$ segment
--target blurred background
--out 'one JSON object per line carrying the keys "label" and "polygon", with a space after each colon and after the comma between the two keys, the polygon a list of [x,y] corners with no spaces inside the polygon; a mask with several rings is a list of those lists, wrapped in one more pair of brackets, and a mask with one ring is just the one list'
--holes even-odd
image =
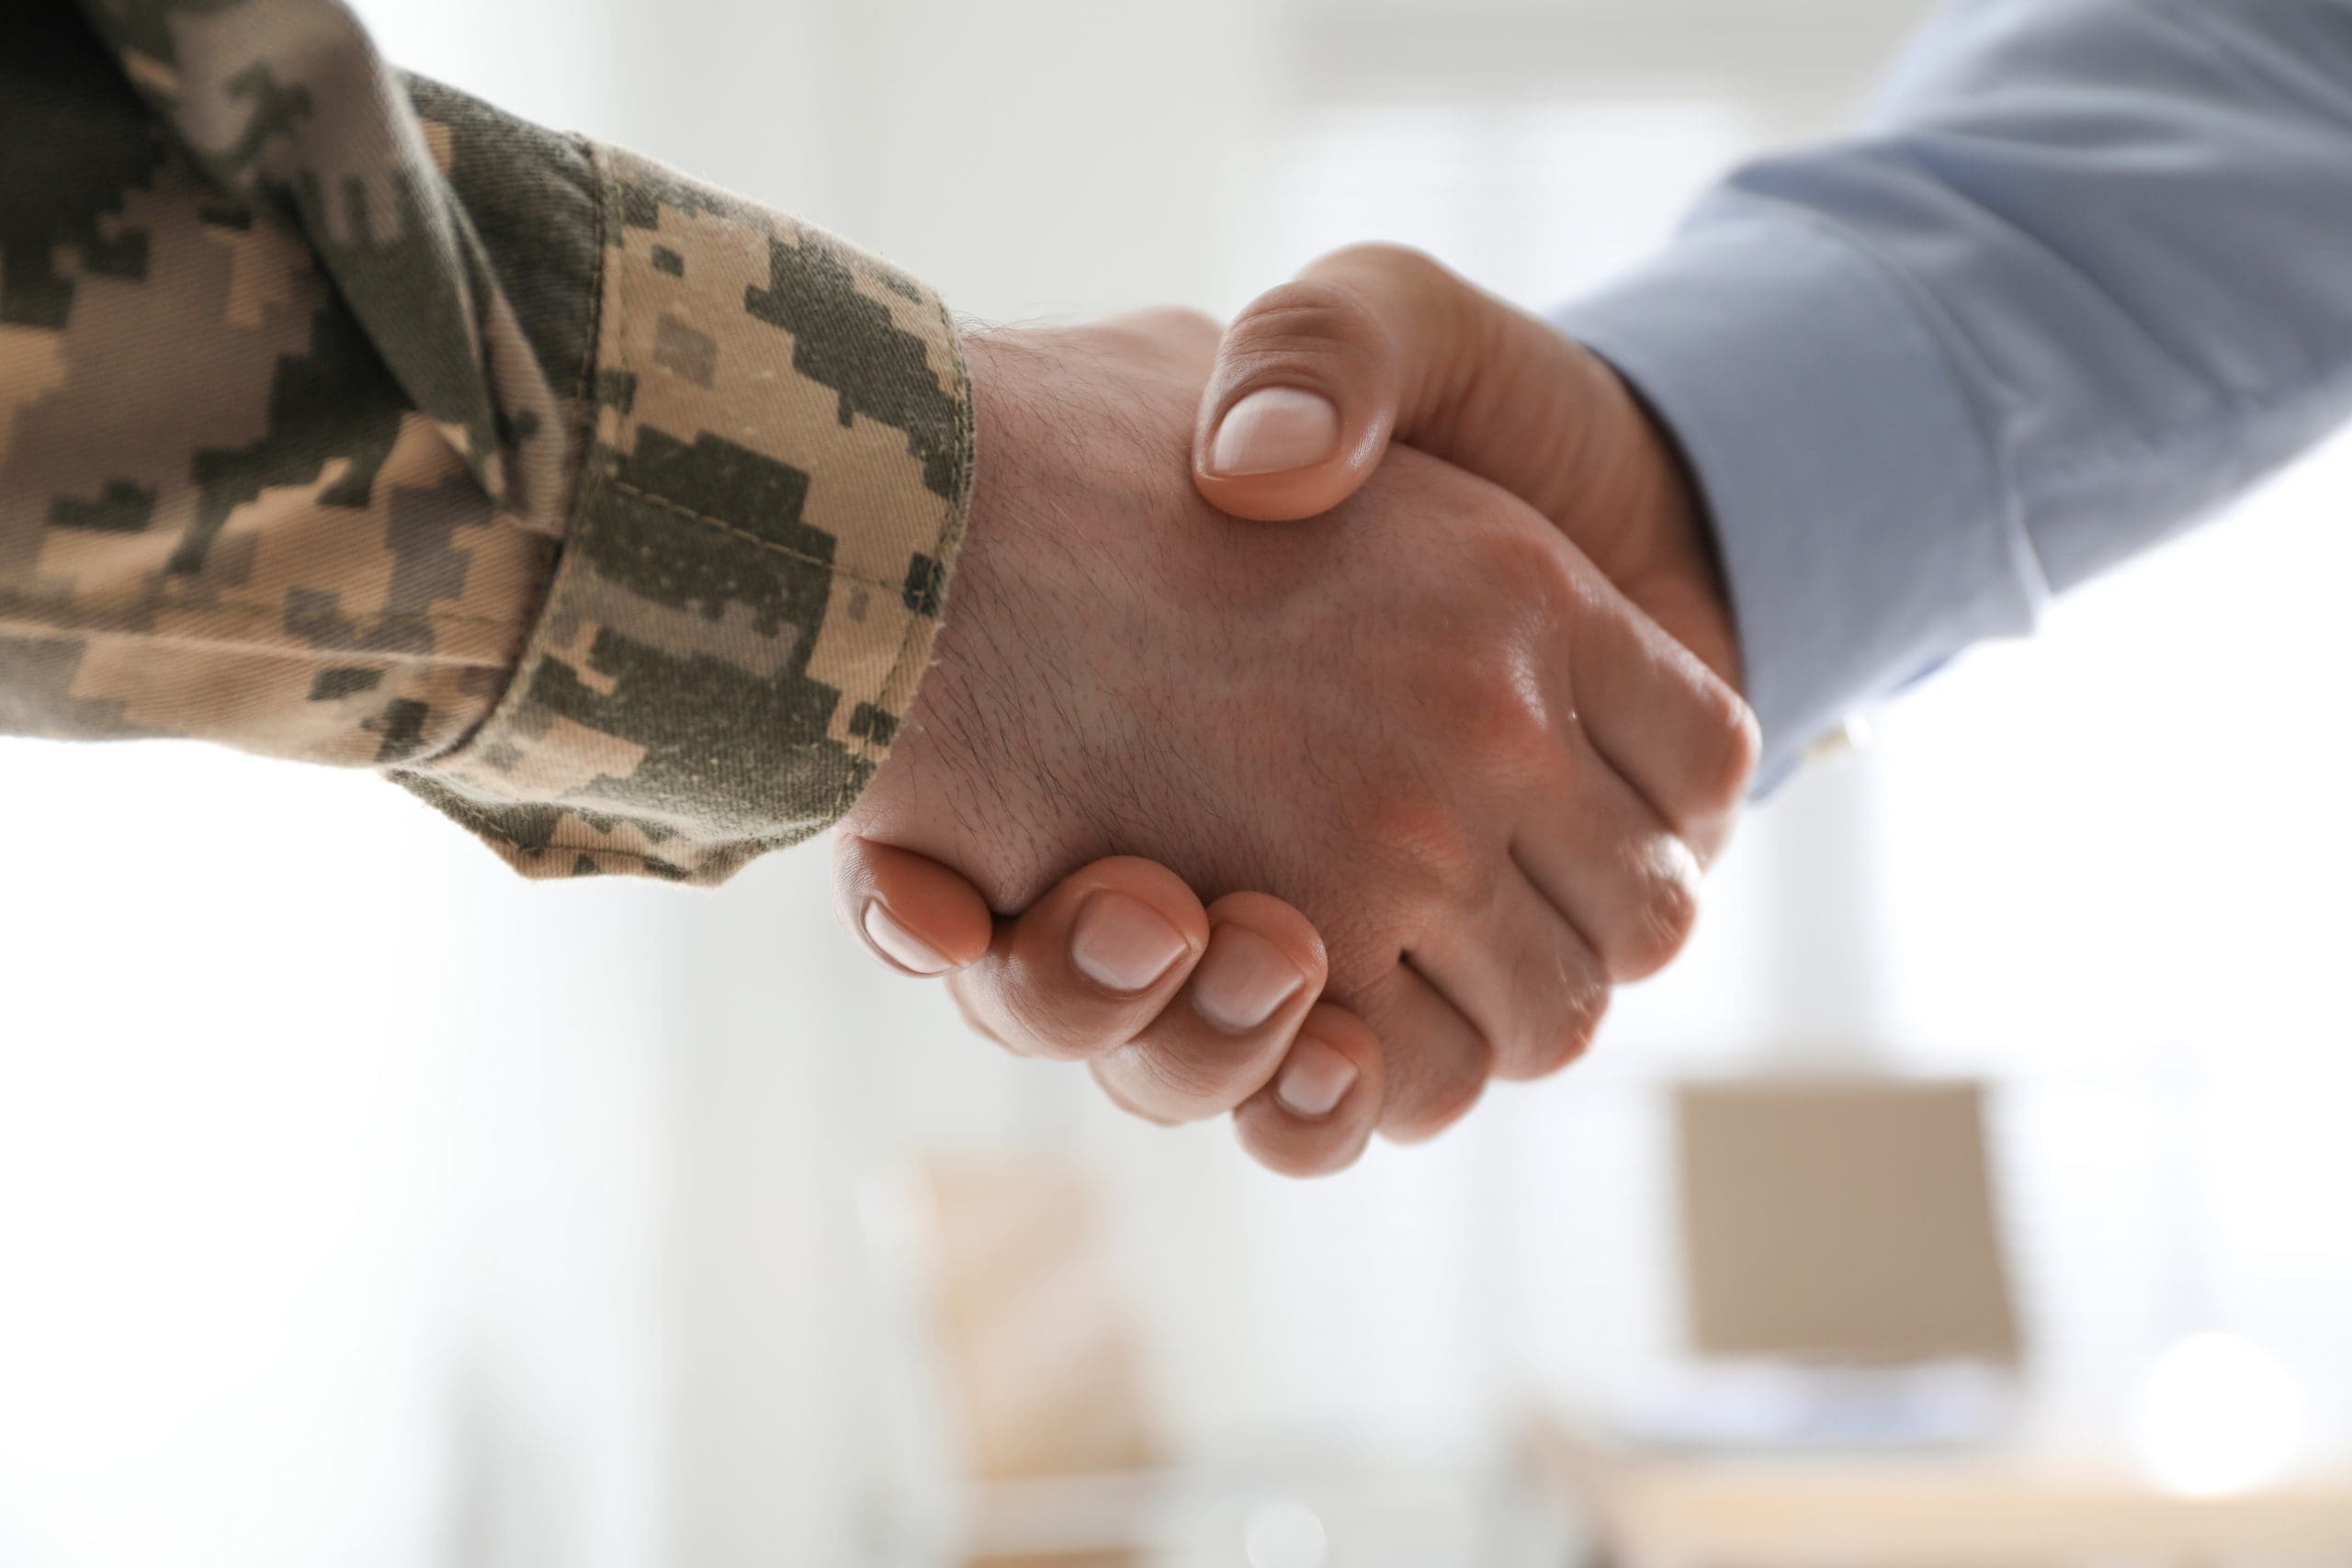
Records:
{"label": "blurred background", "polygon": [[[1691,1325],[1669,1089],[1681,1079],[1798,1072],[1982,1080],[1991,1201],[2026,1359],[2023,1427],[2041,1444],[2131,1443],[2168,1348],[2216,1335],[2268,1391],[2243,1442],[2309,1468],[2352,1446],[2352,1087],[2343,615],[2352,452],[2312,458],[2221,524],[2061,605],[2034,644],[1983,649],[1880,717],[1872,745],[1808,772],[1752,818],[1684,962],[1623,998],[1595,1056],[1555,1083],[1499,1089],[1453,1134],[1317,1184],[1286,1184],[1250,1166],[1221,1124],[1166,1133],[1117,1116],[1078,1072],[1017,1062],[963,1034],[939,989],[885,975],[832,927],[821,846],[769,859],[714,895],[639,884],[527,886],[403,794],[374,781],[171,746],[79,749],[0,740],[0,797],[14,832],[0,909],[0,1564],[851,1564],[895,1561],[914,1517],[958,1472],[953,1345],[932,1332],[943,1267],[907,1199],[946,1159],[1068,1172],[1092,1217],[1059,1226],[1151,1432],[1138,1453],[1311,1453],[1417,1478],[1488,1523],[1526,1502],[1512,1456],[1530,1410],[1653,1411],[1688,1379]],[[1903,0],[361,0],[390,56],[534,118],[631,145],[878,248],[983,321],[1052,320],[1170,300],[1227,311],[1319,251],[1361,237],[1408,241],[1531,307],[1554,305],[1641,257],[1701,186],[1742,156],[1833,131],[1926,8]],[[1246,1518],[1243,1562],[1316,1562],[1313,1523],[1268,1504]],[[1334,1561],[1438,1562],[1405,1531]],[[1444,1547],[1463,1561],[1509,1561],[1516,1536]]]}

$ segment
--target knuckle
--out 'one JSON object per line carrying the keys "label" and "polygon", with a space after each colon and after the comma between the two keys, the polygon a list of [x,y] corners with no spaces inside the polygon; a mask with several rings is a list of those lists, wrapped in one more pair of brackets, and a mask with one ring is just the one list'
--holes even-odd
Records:
{"label": "knuckle", "polygon": [[1227,358],[1238,369],[1320,350],[1334,344],[1365,353],[1385,349],[1385,329],[1364,301],[1353,291],[1334,283],[1310,278],[1285,283],[1259,297],[1239,313],[1227,335]]}
{"label": "knuckle", "polygon": [[1618,934],[1605,956],[1612,979],[1626,981],[1645,977],[1664,968],[1683,950],[1696,928],[1700,907],[1696,865],[1678,840],[1669,840],[1645,852],[1636,871],[1638,889],[1629,930]]}
{"label": "knuckle", "polygon": [[1374,242],[1346,247],[1316,265],[1313,272],[1355,278],[1404,315],[1432,342],[1456,342],[1465,344],[1486,342],[1497,321],[1488,297],[1425,251],[1392,243]]}
{"label": "knuckle", "polygon": [[1310,1129],[1287,1126],[1250,1106],[1237,1118],[1237,1134],[1249,1156],[1276,1175],[1303,1179],[1333,1174],[1354,1163],[1363,1151],[1370,1127],[1317,1126]]}
{"label": "knuckle", "polygon": [[1548,1077],[1574,1064],[1589,1051],[1610,1006],[1611,993],[1608,985],[1588,976],[1566,988],[1550,1028],[1539,1036],[1525,1042],[1511,1060],[1510,1077],[1525,1082]]}
{"label": "knuckle", "polygon": [[1553,1070],[1568,1066],[1588,1053],[1596,1040],[1610,1006],[1612,993],[1607,985],[1597,984],[1578,987],[1562,1028],[1558,1047],[1559,1055]]}
{"label": "knuckle", "polygon": [[1200,1121],[1224,1114],[1245,1101],[1257,1089],[1253,1069],[1262,1046],[1257,1042],[1232,1041],[1211,1043],[1138,1043],[1127,1053],[1136,1072],[1149,1082],[1148,1103],[1159,1116],[1175,1122]]}
{"label": "knuckle", "polygon": [[1747,704],[1726,685],[1713,682],[1708,694],[1712,707],[1704,732],[1710,742],[1701,762],[1696,780],[1711,806],[1724,809],[1736,805],[1747,793],[1761,757],[1760,726]]}
{"label": "knuckle", "polygon": [[1431,1083],[1383,1128],[1393,1141],[1413,1143],[1433,1138],[1465,1117],[1482,1096],[1487,1080],[1487,1065],[1464,1063]]}
{"label": "knuckle", "polygon": [[1385,896],[1396,910],[1407,910],[1442,899],[1458,885],[1474,854],[1469,829],[1458,812],[1432,790],[1414,786],[1412,780],[1390,780],[1357,795],[1348,813],[1346,853],[1370,853],[1385,871]]}
{"label": "knuckle", "polygon": [[1657,876],[1650,885],[1646,916],[1657,966],[1661,967],[1676,956],[1686,947],[1697,926],[1700,908],[1699,893],[1691,875],[1668,872]]}
{"label": "knuckle", "polygon": [[1106,1097],[1124,1113],[1158,1126],[1168,1127],[1180,1124],[1141,1102],[1133,1096],[1127,1074],[1122,1071],[1123,1054],[1115,1054],[1089,1063],[1089,1069]]}
{"label": "knuckle", "polygon": [[985,982],[971,970],[952,974],[947,980],[948,994],[963,1022],[967,1029],[1016,1055],[1027,1054],[999,1027],[999,1011],[984,990]]}
{"label": "knuckle", "polygon": [[1446,657],[1430,662],[1426,700],[1453,758],[1476,768],[1507,767],[1550,745],[1555,728],[1544,680],[1532,649],[1516,637],[1486,635],[1460,640]]}
{"label": "knuckle", "polygon": [[1384,923],[1404,931],[1456,915],[1478,853],[1472,829],[1453,807],[1442,801],[1434,790],[1386,790],[1375,809],[1366,814],[1366,847],[1382,873],[1381,909],[1388,916]]}
{"label": "knuckle", "polygon": [[1347,1142],[1325,1141],[1294,1147],[1268,1143],[1245,1145],[1251,1158],[1272,1174],[1296,1179],[1333,1175],[1351,1165],[1361,1156],[1363,1145],[1361,1139]]}
{"label": "knuckle", "polygon": [[1513,502],[1497,498],[1485,506],[1476,536],[1481,586],[1494,604],[1534,625],[1554,627],[1584,613],[1592,597],[1592,585],[1581,581],[1570,549],[1550,525],[1532,526],[1542,519]]}
{"label": "knuckle", "polygon": [[1393,242],[1369,241],[1351,243],[1327,254],[1314,265],[1316,271],[1337,270],[1380,273],[1391,278],[1411,284],[1442,286],[1455,281],[1452,271],[1422,249]]}
{"label": "knuckle", "polygon": [[1126,1034],[1121,1021],[1090,999],[1074,997],[1068,989],[1048,985],[1016,983],[1003,987],[991,1012],[1000,1020],[999,1036],[1017,1054],[1057,1061],[1079,1061],[1096,1057],[1124,1043]]}

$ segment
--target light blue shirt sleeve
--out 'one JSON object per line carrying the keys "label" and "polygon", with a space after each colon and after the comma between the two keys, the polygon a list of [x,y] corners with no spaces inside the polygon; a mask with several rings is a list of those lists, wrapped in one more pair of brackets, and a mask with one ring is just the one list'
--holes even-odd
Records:
{"label": "light blue shirt sleeve", "polygon": [[1635,385],[1677,434],[1705,495],[1733,599],[1750,701],[1764,724],[1768,778],[1853,705],[1910,682],[1977,639],[2028,630],[2050,595],[2167,537],[2352,416],[2352,0],[1973,0],[1943,14],[1896,67],[1876,111],[1850,141],[1747,166],[1705,198],[1653,263],[1556,317]]}

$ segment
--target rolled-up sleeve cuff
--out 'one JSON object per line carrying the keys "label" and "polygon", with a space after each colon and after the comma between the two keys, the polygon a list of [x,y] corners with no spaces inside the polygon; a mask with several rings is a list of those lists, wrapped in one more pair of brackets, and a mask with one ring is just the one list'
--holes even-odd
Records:
{"label": "rolled-up sleeve cuff", "polygon": [[885,757],[926,667],[961,532],[974,461],[970,390],[954,323],[930,290],[829,235],[623,152],[598,151],[605,211],[603,286],[592,307],[594,350],[588,463],[547,597],[504,697],[462,747],[394,775],[481,835],[526,875],[558,877],[609,871],[717,883],[758,853],[806,839],[840,818]]}
{"label": "rolled-up sleeve cuff", "polygon": [[1976,639],[2029,630],[2048,593],[2015,505],[1922,296],[1825,221],[1780,203],[1733,195],[1715,198],[1657,260],[1622,282],[1558,311],[1555,321],[1615,367],[1673,429],[1704,493],[1733,603],[1748,698],[1764,729],[1766,783],[1783,777],[1809,742],[1861,703],[1917,677]]}

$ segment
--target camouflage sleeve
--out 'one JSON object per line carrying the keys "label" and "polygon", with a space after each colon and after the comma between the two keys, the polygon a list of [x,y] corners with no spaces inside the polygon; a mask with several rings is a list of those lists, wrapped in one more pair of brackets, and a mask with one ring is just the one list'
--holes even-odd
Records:
{"label": "camouflage sleeve", "polygon": [[292,759],[378,768],[459,820],[530,876],[621,872],[708,883],[836,819],[881,761],[927,660],[970,488],[971,403],[956,333],[937,299],[873,259],[787,217],[699,186],[639,158],[545,131],[385,66],[337,0],[16,0],[0,11],[0,731],[67,738],[195,737]]}

